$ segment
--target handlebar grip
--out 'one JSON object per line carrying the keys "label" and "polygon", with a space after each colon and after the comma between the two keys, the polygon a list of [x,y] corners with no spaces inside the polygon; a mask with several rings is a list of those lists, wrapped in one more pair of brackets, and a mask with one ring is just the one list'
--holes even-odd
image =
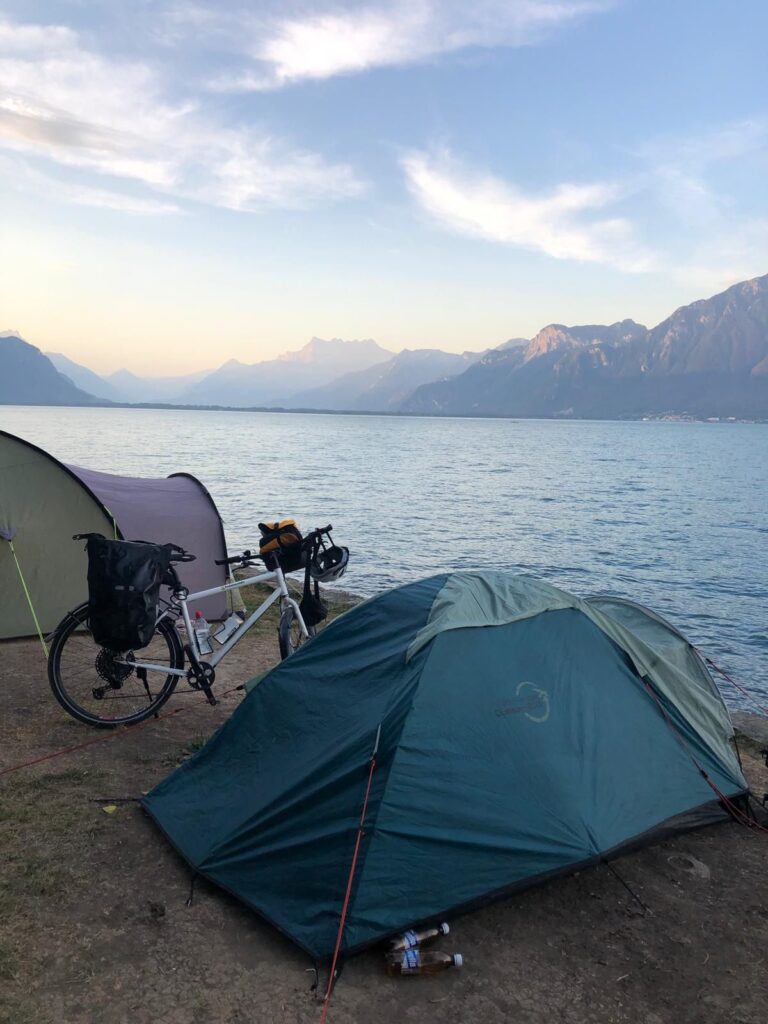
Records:
{"label": "handlebar grip", "polygon": [[239,563],[243,563],[254,557],[250,550],[246,550],[241,555],[233,556],[223,559],[218,559],[214,560],[214,564],[219,566],[226,565],[233,565]]}

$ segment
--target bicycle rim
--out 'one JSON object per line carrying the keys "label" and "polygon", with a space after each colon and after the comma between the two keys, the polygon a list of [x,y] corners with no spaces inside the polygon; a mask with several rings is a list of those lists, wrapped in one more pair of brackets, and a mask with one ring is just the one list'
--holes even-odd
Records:
{"label": "bicycle rim", "polygon": [[49,681],[56,698],[66,711],[80,721],[98,727],[108,728],[139,722],[155,713],[169,698],[177,683],[179,677],[159,671],[147,671],[144,681],[136,669],[120,662],[132,658],[171,668],[183,668],[183,652],[175,627],[167,620],[161,620],[149,644],[136,653],[126,652],[117,655],[96,644],[87,626],[88,605],[81,605],[58,627],[52,643],[48,666]]}
{"label": "bicycle rim", "polygon": [[[278,635],[281,658],[284,660],[296,651],[306,641],[293,606],[288,605],[282,610],[278,628]],[[314,627],[308,627],[310,638],[314,635]]]}

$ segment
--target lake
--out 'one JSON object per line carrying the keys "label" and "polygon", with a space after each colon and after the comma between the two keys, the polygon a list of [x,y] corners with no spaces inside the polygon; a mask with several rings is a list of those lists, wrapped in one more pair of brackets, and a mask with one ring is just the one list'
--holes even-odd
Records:
{"label": "lake", "polygon": [[[224,520],[230,552],[258,545],[257,521],[293,515],[304,529],[332,522],[337,540],[351,548],[351,565],[342,585],[366,597],[390,586],[447,569],[497,568],[534,574],[582,596],[602,592],[626,596],[662,613],[748,688],[768,695],[768,425],[654,422],[531,421],[154,410],[0,407],[0,427],[42,446],[62,460],[95,469],[131,475],[161,476],[184,469],[198,476],[213,494]],[[725,683],[722,690],[732,706],[750,707]]]}

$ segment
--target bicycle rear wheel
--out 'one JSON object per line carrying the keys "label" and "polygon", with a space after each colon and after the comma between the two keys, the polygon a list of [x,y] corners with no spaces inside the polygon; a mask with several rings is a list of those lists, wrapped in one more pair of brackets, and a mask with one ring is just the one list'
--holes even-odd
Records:
{"label": "bicycle rear wheel", "polygon": [[168,700],[180,677],[160,671],[144,671],[120,662],[136,659],[169,668],[182,669],[184,664],[183,648],[175,626],[167,618],[160,621],[149,644],[135,655],[132,651],[117,654],[95,643],[88,627],[88,603],[73,610],[57,628],[51,645],[48,663],[49,681],[54,695],[63,708],[77,720],[99,728],[113,728],[120,725],[135,724],[153,715]]}
{"label": "bicycle rear wheel", "polygon": [[[292,605],[286,604],[281,613],[278,628],[278,636],[281,659],[285,659],[295,652],[301,645],[307,641],[302,631],[296,611]],[[309,639],[315,635],[315,626],[308,626]]]}

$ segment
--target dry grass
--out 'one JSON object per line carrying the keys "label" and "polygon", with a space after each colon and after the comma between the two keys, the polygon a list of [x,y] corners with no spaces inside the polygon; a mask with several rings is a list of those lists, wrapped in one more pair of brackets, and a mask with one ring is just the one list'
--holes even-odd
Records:
{"label": "dry grass", "polygon": [[[219,890],[198,881],[193,907],[185,906],[191,874],[134,802],[117,802],[114,814],[103,811],[108,800],[142,795],[199,748],[243,698],[237,691],[211,709],[198,694],[178,693],[168,707],[188,710],[118,733],[115,738],[0,779],[0,1024],[316,1024],[320,1010],[310,990],[307,959],[276,931]],[[454,921],[450,948],[465,953],[467,969],[433,979],[397,981],[384,976],[379,952],[365,954],[348,963],[331,1008],[331,1024],[384,1024],[437,1019],[443,1024],[530,1024],[764,1024],[767,998],[765,951],[768,946],[767,836],[727,824],[691,833],[625,857],[615,866],[652,912],[644,916],[610,870],[600,867],[522,894]],[[39,649],[31,640],[3,644],[4,713],[0,722],[0,768],[98,735],[67,717],[50,696]],[[221,692],[265,670],[277,657],[275,612],[223,661],[217,687]],[[768,774],[750,746],[741,746],[746,769],[757,792],[768,790]],[[677,854],[694,857],[710,869],[707,881],[689,872]]]}

